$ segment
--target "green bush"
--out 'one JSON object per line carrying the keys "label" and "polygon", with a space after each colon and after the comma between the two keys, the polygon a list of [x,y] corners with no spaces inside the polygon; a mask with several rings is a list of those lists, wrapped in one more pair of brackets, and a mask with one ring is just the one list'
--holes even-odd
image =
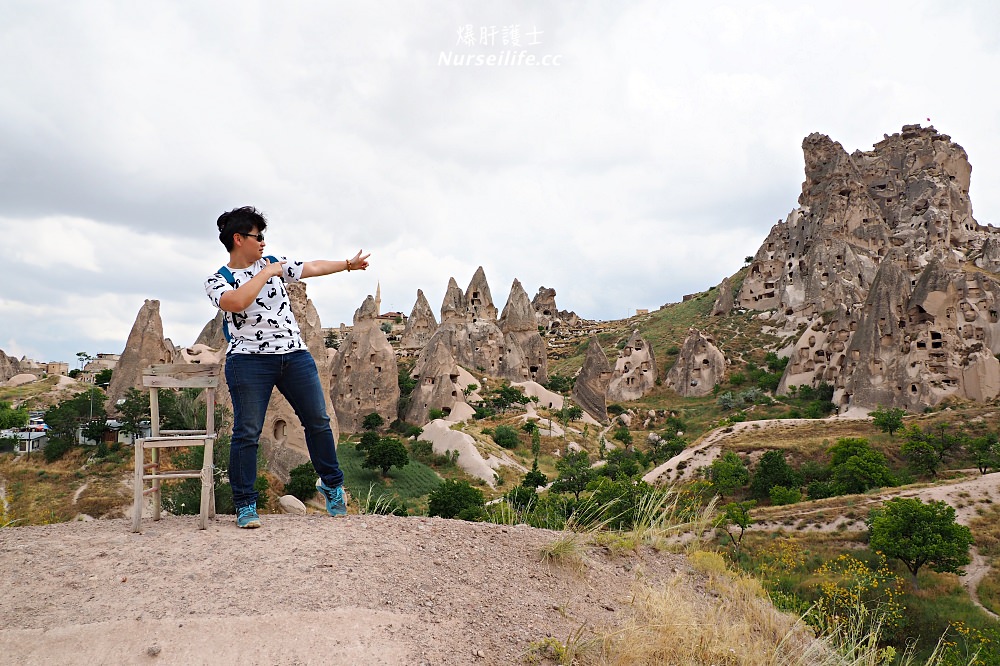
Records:
{"label": "green bush", "polygon": [[364,430],[369,431],[377,430],[383,426],[385,422],[383,417],[375,411],[366,415],[363,420],[362,426]]}
{"label": "green bush", "polygon": [[506,449],[514,449],[519,445],[520,441],[517,431],[512,427],[505,425],[498,425],[493,431],[492,436],[493,440],[500,446]]}
{"label": "green bush", "polygon": [[447,414],[441,409],[430,409],[428,415],[428,419],[431,421],[444,418]]}
{"label": "green bush", "polygon": [[618,416],[622,414],[626,411],[624,407],[615,403],[607,405],[607,413],[613,416]]}
{"label": "green bush", "polygon": [[72,447],[72,440],[64,437],[55,437],[50,439],[46,446],[42,450],[46,462],[51,463],[63,457]]}
{"label": "green bush", "polygon": [[428,515],[449,518],[461,517],[469,520],[468,516],[481,515],[485,506],[485,500],[482,491],[471,486],[467,481],[461,480],[447,479],[429,494]]}
{"label": "green bush", "polygon": [[773,505],[785,505],[797,503],[801,501],[802,497],[801,491],[796,488],[787,488],[780,485],[776,485],[770,488],[770,498]]}
{"label": "green bush", "polygon": [[289,482],[284,485],[284,494],[292,495],[304,502],[314,497],[316,493],[315,483],[318,477],[311,462],[307,462],[296,467],[291,470]]}
{"label": "green bush", "polygon": [[523,486],[513,487],[505,496],[508,503],[515,509],[519,511],[531,511],[536,505],[538,500],[538,496],[534,489]]}
{"label": "green bush", "polygon": [[397,439],[393,437],[386,437],[378,440],[378,442],[368,448],[366,454],[366,458],[361,467],[372,469],[380,469],[383,477],[387,476],[391,467],[401,468],[409,464],[409,459],[406,447]]}
{"label": "green bush", "polygon": [[559,393],[565,394],[571,391],[575,382],[573,378],[557,374],[553,374],[544,385],[548,390]]}

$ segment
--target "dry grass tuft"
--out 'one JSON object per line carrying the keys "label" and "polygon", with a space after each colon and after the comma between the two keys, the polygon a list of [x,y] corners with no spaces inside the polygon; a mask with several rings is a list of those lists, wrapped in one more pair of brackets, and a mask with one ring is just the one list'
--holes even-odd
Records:
{"label": "dry grass tuft", "polygon": [[567,567],[573,570],[580,571],[585,567],[584,552],[588,534],[566,530],[554,541],[539,549],[539,558],[541,562],[551,565],[556,564]]}

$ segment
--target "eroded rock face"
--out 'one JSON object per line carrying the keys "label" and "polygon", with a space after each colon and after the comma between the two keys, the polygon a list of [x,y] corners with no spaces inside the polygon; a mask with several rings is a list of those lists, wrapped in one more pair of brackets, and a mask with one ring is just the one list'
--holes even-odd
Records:
{"label": "eroded rock face", "polygon": [[414,350],[422,349],[430,340],[438,325],[433,312],[430,307],[422,290],[418,289],[416,300],[400,340],[401,349]]}
{"label": "eroded rock face", "polygon": [[406,422],[417,424],[424,424],[428,422],[430,409],[439,409],[449,413],[459,403],[464,403],[463,387],[459,386],[460,371],[445,337],[435,334],[428,346],[423,350],[411,376],[419,382],[411,394],[405,417]]}
{"label": "eroded rock face", "polygon": [[199,345],[204,345],[212,349],[222,350],[226,347],[226,343],[223,328],[224,317],[221,309],[217,314],[215,318],[211,320],[205,325],[192,346]]}
{"label": "eroded rock face", "polygon": [[[973,219],[969,191],[971,170],[965,150],[932,128],[912,125],[876,144],[871,151],[847,154],[839,144],[817,133],[803,140],[806,176],[798,208],[772,230],[758,252],[737,299],[739,307],[773,311],[772,321],[789,331],[805,323],[806,329],[794,346],[779,392],[793,385],[828,383],[835,387],[834,400],[842,407],[892,405],[918,410],[952,396],[981,400],[997,396],[998,311],[1000,255],[1000,236],[995,228],[980,225]],[[986,271],[968,271],[971,263]]]}
{"label": "eroded rock face", "polygon": [[364,417],[371,413],[379,413],[387,424],[395,420],[399,398],[398,371],[395,354],[385,334],[379,327],[377,307],[373,298],[369,295],[354,316],[353,329],[342,342],[332,361],[330,391],[340,427],[349,432],[361,432]]}
{"label": "eroded rock face", "polygon": [[612,368],[596,336],[592,336],[589,340],[588,347],[584,362],[573,388],[573,400],[593,418],[603,423],[608,422],[607,403],[607,395],[612,373]]}
{"label": "eroded rock face", "polygon": [[534,309],[520,282],[515,279],[499,322],[500,328],[505,337],[504,355],[502,361],[502,375],[513,382],[531,381],[544,384],[547,380],[547,351],[545,342],[539,333]]}
{"label": "eroded rock face", "polygon": [[20,365],[17,359],[8,355],[0,349],[0,383],[4,382],[20,373]]}
{"label": "eroded rock face", "polygon": [[607,399],[611,401],[627,401],[636,400],[647,394],[654,388],[657,375],[657,370],[652,347],[640,336],[639,331],[635,330],[620,353],[612,373],[607,395]]}
{"label": "eroded rock face", "polygon": [[114,370],[108,390],[107,409],[112,412],[118,399],[122,398],[129,388],[142,388],[142,372],[149,365],[173,363],[177,355],[173,345],[164,337],[159,300],[146,300],[138,313],[127,340],[126,345]]}
{"label": "eroded rock face", "polygon": [[493,302],[490,290],[483,267],[479,266],[476,271],[464,295],[468,310],[473,322],[484,319],[494,323],[497,319],[497,309]]}
{"label": "eroded rock face", "polygon": [[710,394],[714,386],[724,378],[727,364],[724,354],[715,346],[712,338],[695,329],[690,329],[674,365],[668,373],[666,380],[667,386],[672,388],[680,395],[686,397],[698,397]]}
{"label": "eroded rock face", "polygon": [[532,306],[535,312],[537,324],[545,329],[553,329],[561,327],[576,326],[582,321],[575,312],[558,310],[555,302],[556,290],[542,286],[532,300]]}
{"label": "eroded rock face", "polygon": [[733,309],[735,301],[732,286],[729,277],[723,279],[719,289],[719,294],[714,304],[711,312],[711,316],[725,316]]}

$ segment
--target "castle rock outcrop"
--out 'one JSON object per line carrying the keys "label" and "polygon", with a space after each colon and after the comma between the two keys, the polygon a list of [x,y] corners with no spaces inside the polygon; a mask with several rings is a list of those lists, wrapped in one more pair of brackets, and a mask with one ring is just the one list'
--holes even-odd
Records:
{"label": "castle rock outcrop", "polygon": [[385,334],[379,327],[377,306],[373,297],[369,295],[355,313],[352,330],[342,342],[331,363],[330,393],[340,427],[349,432],[361,432],[363,419],[370,413],[377,413],[388,423],[395,420],[400,393],[398,383],[398,372],[395,354]]}
{"label": "castle rock outcrop", "polygon": [[710,394],[714,386],[724,378],[727,364],[724,354],[715,346],[712,338],[695,329],[690,329],[678,355],[677,361],[667,374],[666,384],[680,395],[686,397],[698,397]]}
{"label": "castle rock outcrop", "polygon": [[647,343],[636,330],[632,334],[621,351],[613,369],[607,393],[607,400],[612,401],[628,401],[637,400],[651,391],[654,387],[657,375],[657,370],[652,346]]}
{"label": "castle rock outcrop", "polygon": [[866,150],[848,155],[841,145],[818,133],[803,140],[806,179],[796,209],[772,230],[756,255],[736,301],[743,308],[772,311],[771,321],[788,331],[805,324],[805,331],[795,343],[778,391],[794,385],[828,383],[835,387],[834,400],[840,407],[892,405],[918,410],[952,396],[984,400],[1000,393],[997,354],[1000,350],[1000,332],[997,322],[1000,258],[1000,235],[995,228],[979,225],[973,217],[969,193],[971,170],[965,149],[931,127],[909,125]]}
{"label": "castle rock outcrop", "polygon": [[608,388],[611,380],[612,368],[596,336],[590,336],[588,346],[583,365],[575,381],[573,389],[573,398],[576,403],[591,416],[602,423],[608,423],[607,400]]}

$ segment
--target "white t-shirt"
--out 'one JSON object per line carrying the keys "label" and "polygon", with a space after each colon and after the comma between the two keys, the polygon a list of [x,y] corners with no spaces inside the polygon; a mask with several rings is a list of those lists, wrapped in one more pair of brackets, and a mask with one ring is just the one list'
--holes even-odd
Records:
{"label": "white t-shirt", "polygon": [[[270,277],[252,304],[244,311],[235,313],[223,311],[231,339],[226,353],[253,354],[282,354],[305,348],[283,282],[298,282],[302,277],[303,261],[290,261],[285,257],[277,257],[281,261],[287,261],[282,275]],[[205,279],[205,291],[214,306],[218,308],[223,294],[238,287],[251,279],[265,267],[265,260],[261,259],[245,269],[229,269],[235,281],[235,286],[229,284],[221,273],[217,272]]]}

